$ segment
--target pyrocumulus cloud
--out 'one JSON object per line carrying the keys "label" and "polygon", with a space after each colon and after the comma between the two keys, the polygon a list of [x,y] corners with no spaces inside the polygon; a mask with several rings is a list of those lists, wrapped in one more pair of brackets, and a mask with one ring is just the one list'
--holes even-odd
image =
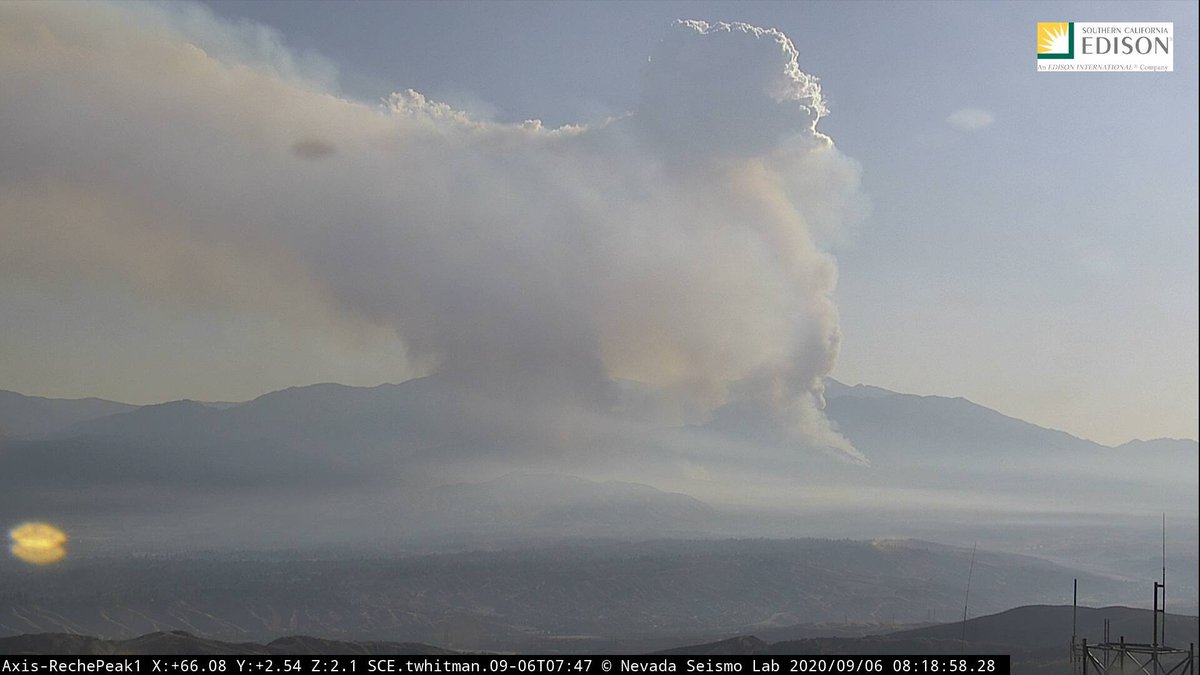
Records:
{"label": "pyrocumulus cloud", "polygon": [[748,410],[771,426],[785,446],[829,449],[856,462],[863,459],[821,414],[821,383],[837,356],[836,265],[823,246],[862,210],[857,167],[815,128],[826,111],[817,80],[799,69],[797,49],[782,32],[739,24],[675,23],[650,57],[637,107],[625,116],[599,123],[558,128],[481,121],[409,89],[372,105],[340,98],[325,84],[328,72],[312,78],[265,33],[224,25],[197,9],[115,4],[1,3],[0,19],[0,276],[57,289],[96,283],[116,285],[172,302],[193,302],[295,318],[391,327],[418,368],[528,406],[532,427],[551,409],[571,408],[609,414],[630,408],[618,383],[632,384],[675,422],[705,422],[722,410]]}

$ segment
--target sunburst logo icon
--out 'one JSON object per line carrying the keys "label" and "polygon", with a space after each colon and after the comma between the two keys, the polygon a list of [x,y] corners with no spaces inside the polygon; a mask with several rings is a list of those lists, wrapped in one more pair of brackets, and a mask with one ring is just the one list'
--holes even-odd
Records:
{"label": "sunburst logo icon", "polygon": [[1037,22],[1037,59],[1074,59],[1074,22]]}

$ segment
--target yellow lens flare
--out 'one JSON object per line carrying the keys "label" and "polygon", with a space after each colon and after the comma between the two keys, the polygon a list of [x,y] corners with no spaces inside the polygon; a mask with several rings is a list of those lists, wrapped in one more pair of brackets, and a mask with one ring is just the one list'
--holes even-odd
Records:
{"label": "yellow lens flare", "polygon": [[61,561],[66,555],[65,545],[69,537],[61,530],[53,525],[41,522],[26,522],[10,530],[9,536],[13,542],[9,551],[17,558],[27,563],[37,565],[48,565]]}

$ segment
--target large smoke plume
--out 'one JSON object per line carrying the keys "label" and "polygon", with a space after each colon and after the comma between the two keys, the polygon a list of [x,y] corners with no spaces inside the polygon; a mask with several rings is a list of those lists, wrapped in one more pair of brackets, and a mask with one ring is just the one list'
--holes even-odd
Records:
{"label": "large smoke plume", "polygon": [[[821,245],[861,208],[856,167],[815,126],[826,110],[816,79],[799,70],[796,47],[781,32],[737,24],[675,23],[647,62],[637,109],[618,119],[561,128],[484,122],[409,90],[372,105],[339,98],[317,80],[191,35],[171,8],[104,4],[2,3],[0,19],[0,278],[64,292],[78,284],[109,284],[155,301],[194,303],[329,325],[387,325],[404,344],[415,372],[433,372],[516,409],[533,435],[569,410],[602,417],[654,410],[661,421],[699,423],[736,415],[762,420],[780,445],[829,449],[856,462],[863,459],[826,421],[820,409],[822,383],[839,350],[835,261]],[[223,40],[241,45],[232,27]]]}

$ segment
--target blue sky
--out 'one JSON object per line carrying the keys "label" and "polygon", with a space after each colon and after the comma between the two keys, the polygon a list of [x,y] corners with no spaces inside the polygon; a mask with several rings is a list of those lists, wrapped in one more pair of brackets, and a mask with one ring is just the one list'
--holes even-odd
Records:
{"label": "blue sky", "polygon": [[[270,26],[301,72],[343,97],[372,104],[408,88],[481,118],[504,123],[540,118],[544,125],[595,124],[634,109],[647,60],[675,18],[738,21],[781,30],[797,45],[800,69],[819,77],[831,112],[818,126],[858,166],[870,213],[822,244],[838,258],[837,302],[843,339],[833,377],[915,393],[963,396],[1021,418],[1111,444],[1143,436],[1197,436],[1197,8],[1195,3],[902,3],[266,2],[208,2],[224,21]],[[0,387],[44,395],[94,395],[143,402],[177,397],[239,399],[282,386],[329,379],[365,384],[384,375],[395,348],[384,335],[362,334],[354,351],[335,347],[319,331],[293,332],[292,344],[280,347],[276,319],[250,315],[219,319],[220,309],[147,305],[133,292],[90,289],[50,301],[46,289],[14,285],[0,291],[0,308],[23,324],[9,332]],[[1034,31],[1037,20],[1175,22],[1174,73],[1148,74],[1047,74],[1034,71]],[[222,338],[248,345],[243,356],[218,366]],[[118,376],[140,360],[148,364],[141,377]],[[145,340],[122,339],[133,330]]]}

